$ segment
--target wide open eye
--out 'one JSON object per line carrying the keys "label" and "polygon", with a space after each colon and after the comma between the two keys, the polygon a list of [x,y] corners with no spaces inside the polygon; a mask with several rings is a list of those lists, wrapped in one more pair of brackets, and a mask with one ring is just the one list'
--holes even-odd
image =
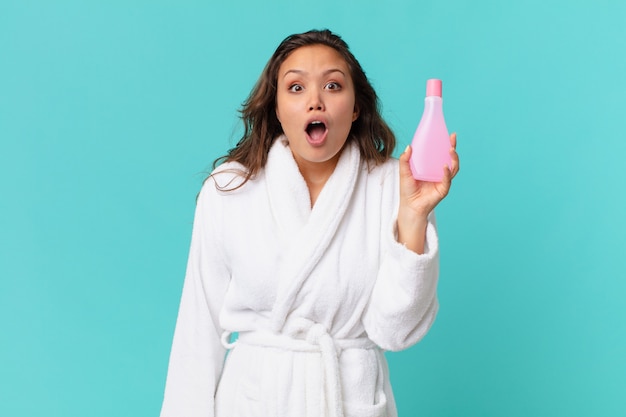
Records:
{"label": "wide open eye", "polygon": [[330,82],[325,85],[325,87],[326,89],[331,90],[339,90],[341,89],[341,85],[336,82]]}
{"label": "wide open eye", "polygon": [[303,90],[303,87],[301,85],[297,84],[292,84],[288,89],[289,91],[294,92],[299,92]]}

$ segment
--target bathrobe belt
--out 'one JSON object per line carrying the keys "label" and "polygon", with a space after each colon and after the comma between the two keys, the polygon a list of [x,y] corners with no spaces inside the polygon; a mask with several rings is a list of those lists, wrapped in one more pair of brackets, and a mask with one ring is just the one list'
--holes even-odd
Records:
{"label": "bathrobe belt", "polygon": [[323,380],[325,392],[329,407],[330,417],[344,417],[339,366],[339,358],[342,350],[351,349],[374,349],[378,347],[367,337],[348,339],[338,339],[331,336],[323,325],[306,319],[290,319],[281,333],[275,333],[258,331],[240,332],[235,342],[229,344],[230,332],[223,332],[222,337],[222,343],[227,349],[231,349],[240,343],[256,346],[275,348],[298,352],[320,352],[323,365]]}

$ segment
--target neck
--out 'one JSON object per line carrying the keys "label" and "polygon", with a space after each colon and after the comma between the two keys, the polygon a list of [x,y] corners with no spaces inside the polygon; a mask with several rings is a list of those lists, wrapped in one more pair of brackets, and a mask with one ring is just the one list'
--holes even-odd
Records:
{"label": "neck", "polygon": [[305,181],[309,190],[311,205],[312,208],[328,179],[332,174],[338,162],[340,154],[339,153],[330,160],[320,163],[305,161],[300,161],[296,160],[299,170]]}

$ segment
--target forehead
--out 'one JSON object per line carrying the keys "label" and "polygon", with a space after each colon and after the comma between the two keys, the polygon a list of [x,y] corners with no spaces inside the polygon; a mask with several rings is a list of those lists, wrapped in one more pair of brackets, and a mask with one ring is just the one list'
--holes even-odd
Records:
{"label": "forehead", "polygon": [[333,48],[325,45],[310,45],[297,48],[291,53],[280,66],[278,75],[281,77],[287,72],[291,70],[296,70],[306,72],[324,71],[331,68],[341,69],[349,77],[349,68],[347,63],[340,53]]}

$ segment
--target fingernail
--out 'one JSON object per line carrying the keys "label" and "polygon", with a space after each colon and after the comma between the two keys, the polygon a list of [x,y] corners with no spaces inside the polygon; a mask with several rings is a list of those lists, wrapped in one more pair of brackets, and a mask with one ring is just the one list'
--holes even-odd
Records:
{"label": "fingernail", "polygon": [[404,153],[405,153],[409,151],[410,145],[407,145],[407,146],[404,151]]}

